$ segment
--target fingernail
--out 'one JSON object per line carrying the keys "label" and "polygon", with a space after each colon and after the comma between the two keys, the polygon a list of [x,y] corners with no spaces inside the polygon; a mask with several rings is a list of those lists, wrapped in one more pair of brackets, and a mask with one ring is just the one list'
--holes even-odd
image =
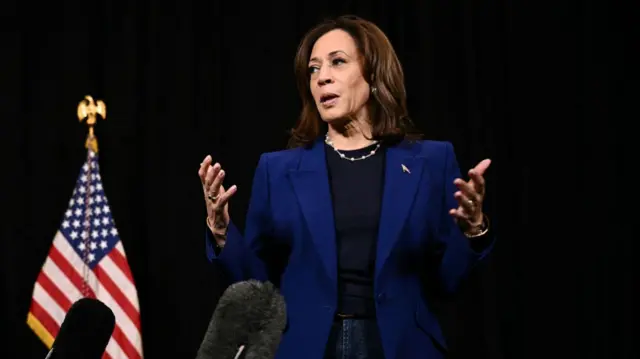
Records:
{"label": "fingernail", "polygon": [[223,177],[225,173],[224,174],[224,170],[223,170],[219,172],[219,177]]}

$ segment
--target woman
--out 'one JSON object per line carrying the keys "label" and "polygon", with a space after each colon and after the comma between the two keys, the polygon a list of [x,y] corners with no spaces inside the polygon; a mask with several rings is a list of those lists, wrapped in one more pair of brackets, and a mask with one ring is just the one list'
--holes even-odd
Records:
{"label": "woman", "polygon": [[207,206],[207,252],[211,261],[219,263],[235,282],[252,278],[278,283],[287,303],[288,322],[276,358],[370,358],[442,358],[446,349],[445,340],[425,298],[426,286],[436,279],[444,290],[452,292],[471,267],[489,253],[492,244],[482,206],[485,190],[483,174],[491,162],[485,159],[469,172],[470,181],[461,180],[453,149],[450,143],[418,140],[407,116],[403,70],[390,43],[382,31],[372,23],[352,16],[344,16],[318,25],[305,36],[298,50],[295,68],[303,109],[287,150],[261,155],[255,174],[244,235],[230,222],[227,204],[238,188],[223,188],[224,170],[207,155],[199,169]]}

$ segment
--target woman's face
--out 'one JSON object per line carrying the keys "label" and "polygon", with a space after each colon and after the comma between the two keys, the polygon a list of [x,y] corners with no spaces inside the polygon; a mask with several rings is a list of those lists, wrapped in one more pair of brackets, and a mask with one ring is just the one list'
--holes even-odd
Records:
{"label": "woman's face", "polygon": [[342,30],[336,29],[325,34],[317,40],[312,49],[309,62],[310,80],[310,89],[321,117],[324,121],[329,122],[338,119],[344,119],[348,116],[355,115],[358,120],[367,118],[367,109],[365,105],[369,98],[370,90],[369,84],[364,79],[360,62],[360,57],[354,41],[348,33]]}

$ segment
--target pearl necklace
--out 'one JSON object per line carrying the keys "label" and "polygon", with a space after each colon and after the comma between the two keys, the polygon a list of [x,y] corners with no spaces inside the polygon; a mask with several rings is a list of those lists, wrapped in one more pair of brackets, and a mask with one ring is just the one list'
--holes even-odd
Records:
{"label": "pearl necklace", "polygon": [[325,136],[325,143],[329,145],[340,157],[340,158],[352,161],[363,160],[370,157],[374,155],[380,147],[380,143],[376,141],[375,143],[376,147],[367,154],[359,157],[349,157],[344,154],[337,149],[335,147],[329,137],[327,133]]}

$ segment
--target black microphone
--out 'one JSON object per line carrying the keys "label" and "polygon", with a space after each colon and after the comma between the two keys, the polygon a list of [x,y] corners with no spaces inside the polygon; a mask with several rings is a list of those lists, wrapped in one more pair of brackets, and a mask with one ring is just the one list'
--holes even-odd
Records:
{"label": "black microphone", "polygon": [[228,287],[220,298],[212,317],[208,328],[195,359],[274,359],[286,322],[286,310],[284,298],[280,295],[272,283],[250,280],[235,283]]}
{"label": "black microphone", "polygon": [[82,298],[73,303],[65,317],[46,359],[101,359],[115,327],[115,317],[111,309],[97,299],[86,298]]}

